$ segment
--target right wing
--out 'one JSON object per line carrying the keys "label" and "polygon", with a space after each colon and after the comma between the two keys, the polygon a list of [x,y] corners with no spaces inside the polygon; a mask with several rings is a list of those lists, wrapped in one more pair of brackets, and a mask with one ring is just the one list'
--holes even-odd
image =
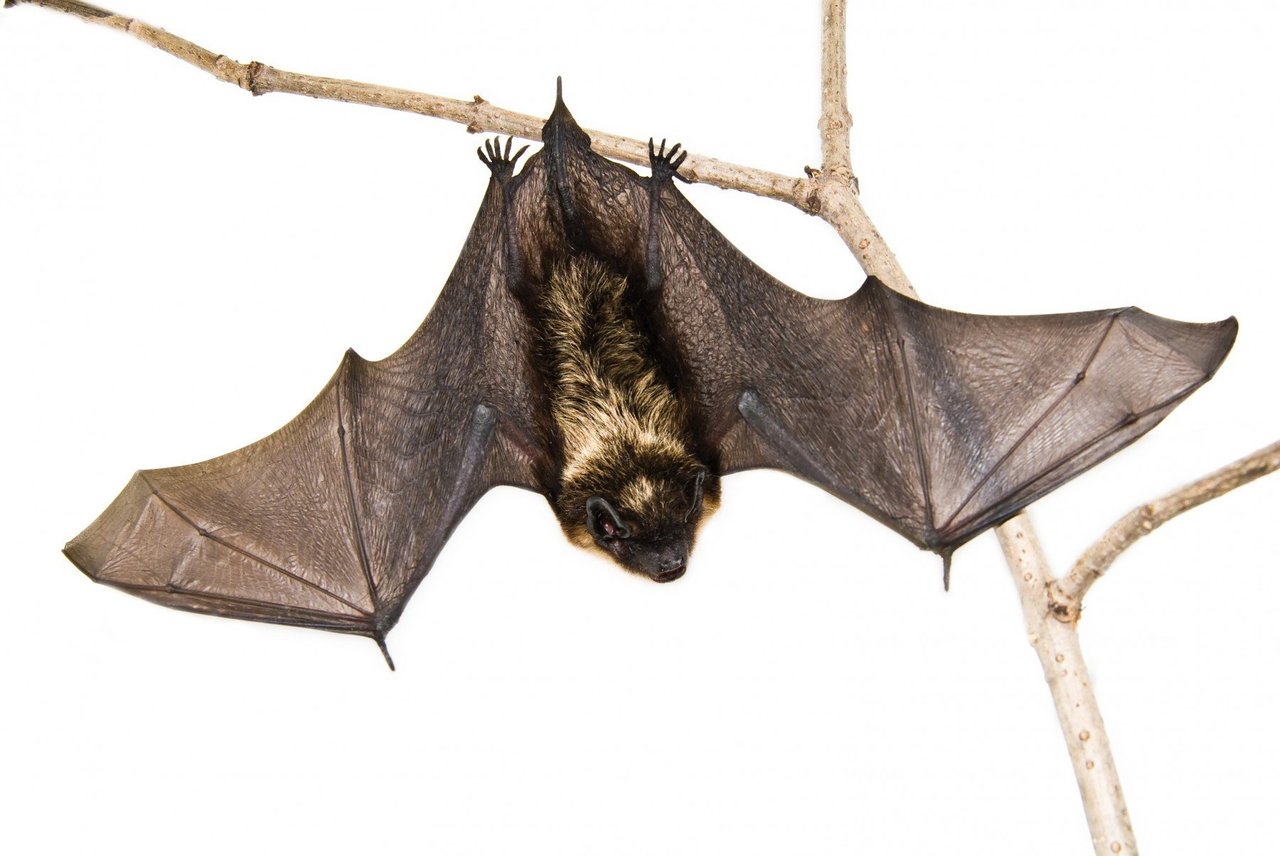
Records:
{"label": "right wing", "polygon": [[856,506],[917,544],[947,557],[954,549],[1142,436],[1214,374],[1235,341],[1236,320],[1197,325],[1153,316],[1134,307],[1057,315],[992,317],[940,309],[894,292],[873,278],[844,300],[812,299],[781,284],[738,251],[668,183],[661,196],[658,243],[664,276],[663,321],[679,348],[724,473],[766,466],[790,471]]}
{"label": "right wing", "polygon": [[820,375],[782,369],[756,378],[736,402],[743,422],[723,448],[729,469],[769,466],[788,469],[854,504],[922,547],[947,555],[955,548],[1138,439],[1211,377],[1227,354],[1236,334],[1236,320],[1194,325],[1154,316],[1134,308],[1039,316],[986,316],[947,311],[903,296],[871,278],[852,297],[827,305],[822,322],[810,320],[823,334],[810,353],[825,368]]}
{"label": "right wing", "polygon": [[330,383],[296,419],[263,440],[213,460],[187,466],[139,472],[99,518],[65,547],[65,554],[91,578],[164,605],[198,612],[367,635],[385,649],[384,639],[456,524],[490,487],[504,483],[541,491],[540,469],[546,464],[538,389],[529,360],[532,348],[527,322],[507,283],[506,216],[543,206],[545,180],[536,161],[514,180],[508,172],[493,179],[455,267],[426,320],[398,352],[372,363],[349,351]]}
{"label": "right wing", "polygon": [[641,273],[653,304],[653,325],[698,423],[703,451],[722,474],[758,467],[779,468],[803,477],[873,516],[917,544],[943,555],[1141,436],[1212,375],[1231,348],[1237,323],[1190,324],[1159,318],[1134,308],[1047,316],[983,316],[946,311],[897,294],[873,279],[845,300],[817,300],[790,289],[748,260],[678,192],[670,179],[682,157],[661,149],[653,161],[656,178],[646,179],[591,152],[587,136],[558,102],[545,155],[569,224],[578,224],[578,242],[623,270]]}

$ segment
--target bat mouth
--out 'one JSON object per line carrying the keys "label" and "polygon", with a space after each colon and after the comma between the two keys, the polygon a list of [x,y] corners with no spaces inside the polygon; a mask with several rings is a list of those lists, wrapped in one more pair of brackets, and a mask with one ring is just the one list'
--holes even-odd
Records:
{"label": "bat mouth", "polygon": [[666,570],[652,572],[649,575],[652,580],[659,583],[668,583],[676,580],[683,576],[687,568],[687,563],[682,563],[677,566]]}

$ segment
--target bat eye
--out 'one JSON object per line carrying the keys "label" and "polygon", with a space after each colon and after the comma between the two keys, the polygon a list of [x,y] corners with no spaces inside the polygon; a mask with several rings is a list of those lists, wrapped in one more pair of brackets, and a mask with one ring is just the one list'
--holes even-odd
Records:
{"label": "bat eye", "polygon": [[702,502],[704,489],[703,487],[707,472],[704,468],[697,475],[690,483],[689,492],[691,499],[690,505],[685,517],[685,522],[687,522],[697,514],[700,509]]}
{"label": "bat eye", "polygon": [[630,534],[628,527],[622,522],[616,510],[604,497],[594,496],[587,500],[586,506],[588,530],[597,540],[606,541],[628,538]]}

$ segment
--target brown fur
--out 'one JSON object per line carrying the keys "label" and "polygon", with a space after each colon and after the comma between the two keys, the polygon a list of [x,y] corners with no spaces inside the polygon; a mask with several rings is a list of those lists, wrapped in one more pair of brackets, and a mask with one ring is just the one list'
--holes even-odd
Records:
{"label": "brown fur", "polygon": [[628,301],[627,281],[588,256],[574,256],[556,268],[539,298],[541,348],[545,358],[554,427],[563,465],[553,507],[569,539],[583,547],[596,546],[586,524],[585,502],[590,496],[606,497],[640,538],[663,538],[668,529],[696,523],[699,512],[704,517],[718,504],[718,481],[711,475],[704,480],[702,507],[691,514],[691,485],[706,468],[692,453],[692,434],[686,410],[653,354],[653,344],[638,325]]}

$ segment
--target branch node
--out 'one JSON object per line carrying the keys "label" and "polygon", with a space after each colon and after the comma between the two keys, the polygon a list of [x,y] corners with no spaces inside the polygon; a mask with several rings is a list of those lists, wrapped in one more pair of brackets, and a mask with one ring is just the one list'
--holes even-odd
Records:
{"label": "branch node", "polygon": [[808,186],[804,191],[801,197],[801,209],[811,215],[818,216],[822,216],[823,206],[817,181],[807,182]]}
{"label": "branch node", "polygon": [[1078,623],[1082,614],[1082,604],[1063,590],[1057,581],[1046,587],[1046,600],[1048,607],[1048,614],[1061,623],[1074,626]]}
{"label": "branch node", "polygon": [[243,82],[241,86],[256,97],[272,91],[268,78],[274,69],[264,63],[254,60],[247,64]]}

